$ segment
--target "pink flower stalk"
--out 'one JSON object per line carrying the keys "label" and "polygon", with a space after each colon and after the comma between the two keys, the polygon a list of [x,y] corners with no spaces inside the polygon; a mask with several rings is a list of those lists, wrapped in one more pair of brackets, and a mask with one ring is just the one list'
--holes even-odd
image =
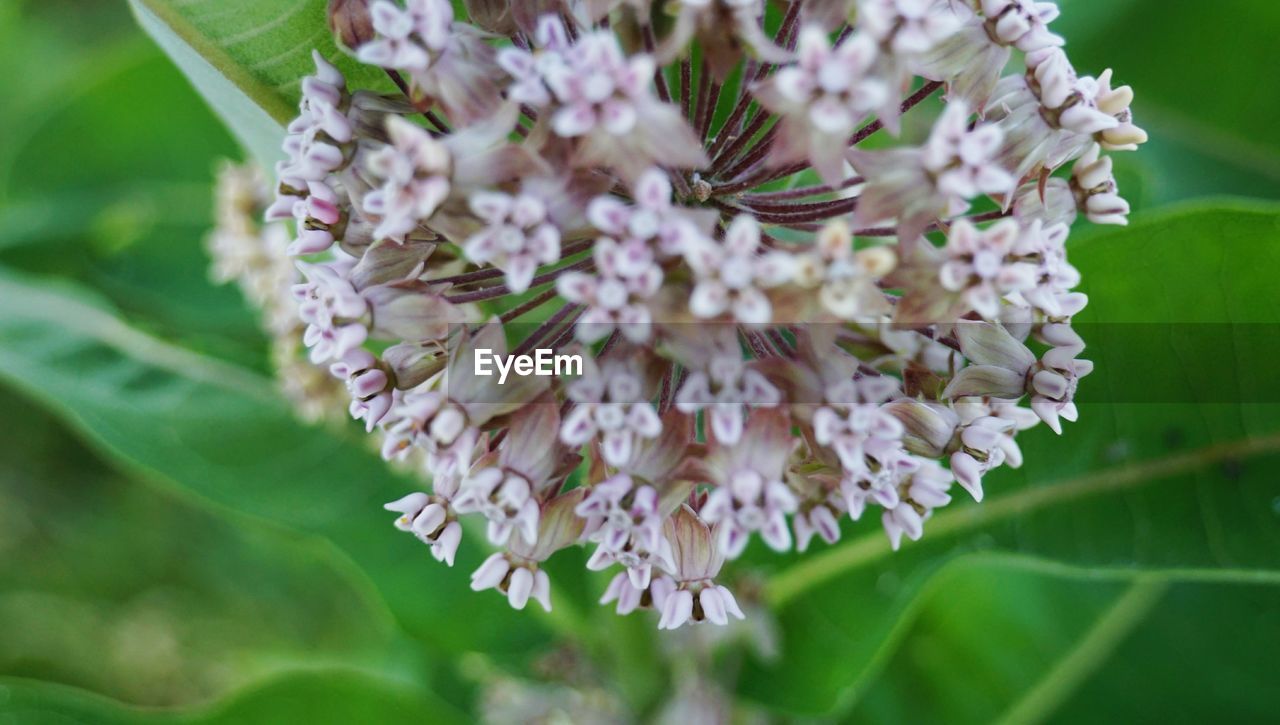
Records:
{"label": "pink flower stalk", "polygon": [[[1092,368],[1070,320],[1087,303],[1066,247],[1071,222],[1124,223],[1127,212],[1106,153],[1134,149],[1146,136],[1132,121],[1132,90],[1076,71],[1049,26],[1059,11],[1053,3],[1027,0],[796,0],[765,13],[770,0],[681,0],[672,23],[654,24],[648,1],[472,2],[473,18],[457,17],[449,0],[374,0],[365,32],[344,34],[357,61],[384,69],[400,94],[349,88],[339,70],[319,56],[286,139],[271,218],[295,221],[294,254],[304,278],[293,290],[310,355],[347,386],[351,415],[382,435],[383,456],[423,461],[432,486],[389,504],[397,523],[449,565],[463,544],[496,548],[471,578],[474,590],[496,589],[516,608],[553,605],[552,584],[541,564],[566,546],[592,547],[588,568],[617,570],[602,599],[622,613],[652,608],[662,629],[743,617],[725,566],[758,542],[779,552],[834,541],[873,508],[894,549],[923,535],[932,512],[950,504],[952,482],[980,501],[988,472],[1023,463],[1016,436],[1041,421],[1056,432],[1078,415],[1075,391]],[[545,375],[533,370],[533,353],[574,356],[582,369]],[[461,542],[467,516],[486,522],[487,542]],[[923,110],[940,90],[946,105],[940,112]],[[485,364],[514,365],[499,377],[485,374]],[[861,144],[876,135],[890,136],[872,151]]]}

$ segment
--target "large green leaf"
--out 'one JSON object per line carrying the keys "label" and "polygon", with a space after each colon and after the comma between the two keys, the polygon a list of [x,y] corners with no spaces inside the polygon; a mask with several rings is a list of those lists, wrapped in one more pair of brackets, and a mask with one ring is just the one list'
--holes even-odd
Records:
{"label": "large green leaf", "polygon": [[1170,583],[1157,576],[1140,575],[1120,580],[1086,569],[1074,569],[992,555],[975,555],[958,561],[943,574],[945,595],[931,596],[880,676],[866,694],[851,720],[858,722],[1140,722],[1267,721],[1280,700],[1270,682],[1273,676],[1270,658],[1280,644],[1280,621],[1274,585],[1224,585],[1220,583]]}
{"label": "large green leaf", "polygon": [[200,242],[212,221],[211,157],[236,154],[236,145],[219,121],[211,116],[176,68],[139,32],[121,6],[95,7],[86,20],[94,27],[77,46],[71,29],[34,22],[58,10],[43,5],[30,7],[31,16],[18,18],[7,4],[0,12],[0,64],[22,64],[26,58],[38,58],[50,90],[37,94],[24,84],[0,81],[0,91],[14,100],[14,116],[0,137],[0,256],[5,264],[40,273],[76,278],[104,292],[139,326],[154,334],[263,369],[267,361],[256,312],[249,311],[235,288],[207,284],[209,262]]}
{"label": "large green leaf", "polygon": [[1151,132],[1151,142],[1138,153],[1116,154],[1123,190],[1132,191],[1129,181],[1135,173],[1144,180],[1142,200],[1152,204],[1218,193],[1280,198],[1280,136],[1273,120],[1280,116],[1280,96],[1259,79],[1258,70],[1274,66],[1274,39],[1280,28],[1280,5],[1266,0],[1227,0],[1211,3],[1152,0],[1062,0],[1062,16],[1053,28],[1064,35],[1071,60],[1083,72],[1094,74],[1113,67],[1116,80],[1136,89],[1135,112],[1138,122]]}
{"label": "large green leaf", "polygon": [[337,50],[325,21],[326,0],[129,0],[140,24],[179,66],[218,116],[223,119],[247,148],[264,161],[277,159],[284,126],[295,114],[295,105],[300,96],[299,79],[313,71],[311,51],[318,50],[342,69],[354,87],[386,89],[391,83],[376,69],[356,63]]}
{"label": "large green leaf", "polygon": [[0,557],[0,620],[5,621],[5,636],[0,639],[0,672],[75,685],[140,705],[171,705],[203,701],[289,666],[331,664],[390,669],[389,652],[399,630],[365,577],[320,537],[299,535],[259,520],[208,509],[189,496],[122,479],[46,413],[9,390],[0,390],[0,407],[9,419],[22,421],[0,438]]}
{"label": "large green leaf", "polygon": [[[513,611],[493,592],[471,593],[465,577],[487,555],[480,537],[469,537],[460,550],[456,569],[434,563],[421,543],[393,530],[381,504],[415,488],[415,483],[393,473],[366,448],[364,437],[346,437],[298,423],[266,379],[240,368],[176,348],[126,326],[91,296],[47,281],[40,285],[0,272],[0,299],[5,299],[5,314],[0,320],[0,377],[36,398],[69,422],[106,454],[146,476],[189,489],[223,506],[329,537],[369,575],[404,628],[436,650],[517,653],[546,640],[545,620],[575,626],[571,601],[558,599],[557,619],[546,620]],[[456,627],[458,612],[466,610],[467,627]]]}
{"label": "large green leaf", "polygon": [[[1040,428],[1021,437],[1027,464],[989,476],[986,502],[957,501],[926,523],[924,539],[894,554],[873,520],[838,546],[779,564],[768,593],[781,610],[785,654],[775,663],[754,662],[743,678],[743,693],[774,707],[813,714],[841,710],[857,700],[932,594],[948,597],[936,578],[952,560],[974,552],[1007,551],[1120,576],[1156,575],[1171,581],[1207,579],[1280,583],[1280,526],[1273,508],[1280,482],[1271,472],[1280,458],[1280,408],[1275,397],[1249,404],[1251,387],[1265,379],[1255,371],[1267,368],[1280,352],[1280,295],[1272,283],[1280,241],[1280,211],[1273,206],[1226,205],[1184,209],[1137,219],[1129,229],[1094,234],[1074,244],[1073,259],[1081,269],[1092,304],[1080,318],[1082,329],[1099,337],[1089,352],[1103,364],[1081,387],[1097,403],[1084,404],[1081,423],[1069,424],[1061,439]],[[1224,328],[1225,349],[1195,344],[1195,331],[1214,322],[1251,323]],[[1205,401],[1201,390],[1208,385],[1221,393]],[[1159,394],[1152,398],[1146,389],[1157,381]],[[1196,376],[1225,376],[1226,384]],[[1160,331],[1127,335],[1132,329]]]}
{"label": "large green leaf", "polygon": [[416,722],[449,723],[468,721],[461,714],[418,685],[384,679],[353,669],[319,668],[285,673],[198,708],[163,710],[131,708],[121,703],[72,688],[16,678],[0,678],[0,720],[24,723],[94,722],[99,723],[181,723],[195,725],[296,722],[300,721],[333,722],[407,723]]}

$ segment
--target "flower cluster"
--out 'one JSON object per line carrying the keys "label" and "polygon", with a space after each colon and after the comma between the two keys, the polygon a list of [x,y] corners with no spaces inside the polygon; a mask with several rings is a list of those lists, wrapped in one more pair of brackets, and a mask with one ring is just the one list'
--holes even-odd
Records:
{"label": "flower cluster", "polygon": [[[1057,6],[1030,0],[792,0],[708,0],[678,2],[674,22],[655,23],[656,4],[635,0],[473,2],[475,18],[458,18],[449,0],[374,0],[344,4],[341,39],[359,62],[384,69],[400,93],[348,88],[342,72],[319,54],[286,139],[270,219],[293,219],[298,230],[289,248],[303,277],[292,289],[310,358],[347,386],[351,414],[381,434],[384,457],[420,460],[431,486],[387,505],[436,558],[452,566],[460,546],[494,547],[472,578],[473,589],[497,589],[516,608],[553,605],[553,585],[542,563],[566,546],[590,547],[589,568],[616,571],[602,598],[622,613],[653,608],[661,629],[744,617],[723,570],[757,540],[777,552],[840,539],[844,521],[875,514],[894,548],[922,536],[932,512],[951,503],[953,483],[979,501],[989,471],[1022,463],[1016,435],[1042,421],[1056,432],[1076,417],[1075,388],[1091,369],[1070,319],[1087,303],[1065,249],[1069,228],[1079,214],[1095,223],[1124,224],[1127,212],[1105,153],[1134,148],[1146,138],[1130,113],[1131,90],[1075,71],[1050,27]],[[545,350],[577,354],[583,370],[565,378],[517,375],[500,383],[476,370],[481,357]],[[913,144],[903,116],[934,120]],[[868,150],[859,146],[877,133],[903,139]],[[466,516],[483,523],[483,532],[464,536]]]}

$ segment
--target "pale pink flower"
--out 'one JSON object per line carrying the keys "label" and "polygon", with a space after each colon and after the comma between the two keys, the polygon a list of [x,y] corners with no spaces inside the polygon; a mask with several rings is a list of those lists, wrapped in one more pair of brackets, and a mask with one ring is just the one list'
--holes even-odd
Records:
{"label": "pale pink flower", "polygon": [[549,219],[546,203],[535,196],[524,194],[514,196],[499,192],[475,192],[470,199],[470,208],[486,225],[482,230],[469,237],[463,244],[463,251],[471,261],[481,264],[491,264],[504,270],[506,284],[516,294],[527,290],[538,267],[558,261],[560,254],[560,231]]}
{"label": "pale pink flower", "polygon": [[1015,252],[1021,228],[1013,220],[1003,220],[982,231],[963,219],[952,226],[944,250],[946,258],[939,271],[941,287],[961,294],[967,307],[987,319],[995,319],[998,315],[1002,298],[1010,294],[1030,290],[1036,286],[1037,268]]}
{"label": "pale pink flower", "polygon": [[584,354],[584,375],[566,386],[567,397],[573,403],[560,428],[560,439],[568,446],[581,446],[596,438],[600,439],[600,449],[605,461],[615,467],[625,466],[633,459],[641,440],[657,438],[662,430],[662,422],[648,398],[647,384],[633,359],[622,355],[610,356],[598,361]]}
{"label": "pale pink flower", "polygon": [[896,103],[888,82],[874,73],[879,51],[873,37],[856,33],[834,48],[820,26],[809,25],[800,30],[797,46],[797,61],[780,69],[753,90],[758,101],[768,109],[783,116],[782,126],[771,152],[772,161],[780,165],[806,158],[828,185],[836,188],[844,176],[843,151],[851,134],[869,115],[886,105]]}
{"label": "pale pink flower", "polygon": [[691,312],[698,318],[715,318],[727,313],[738,322],[750,325],[762,325],[772,321],[772,306],[765,290],[782,284],[793,277],[793,259],[786,252],[762,251],[760,226],[750,215],[738,215],[730,224],[720,242],[703,239],[687,248],[684,253],[696,280],[689,304]]}
{"label": "pale pink flower", "polygon": [[450,179],[451,157],[445,146],[431,137],[425,129],[397,116],[390,116],[387,121],[386,130],[391,142],[366,158],[366,171],[381,182],[381,186],[365,195],[363,206],[365,212],[381,220],[374,232],[375,237],[401,241],[430,217],[449,194],[451,187]]}

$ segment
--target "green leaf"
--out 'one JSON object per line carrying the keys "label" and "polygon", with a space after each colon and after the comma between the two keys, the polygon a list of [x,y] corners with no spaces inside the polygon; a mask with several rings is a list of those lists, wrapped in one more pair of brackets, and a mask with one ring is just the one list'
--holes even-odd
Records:
{"label": "green leaf", "polygon": [[[860,532],[834,547],[777,563],[767,596],[780,610],[785,652],[777,662],[752,662],[741,681],[743,694],[773,707],[811,715],[842,711],[855,702],[893,652],[949,562],[973,552],[1014,552],[1115,576],[1145,574],[1171,579],[1280,583],[1280,529],[1272,503],[1280,493],[1280,481],[1272,473],[1280,455],[1280,397],[1249,403],[1251,391],[1280,352],[1280,293],[1272,282],[1280,240],[1280,211],[1274,206],[1228,204],[1193,207],[1137,218],[1128,229],[1093,234],[1073,244],[1073,261],[1080,267],[1092,304],[1079,318],[1083,331],[1096,330],[1103,341],[1091,340],[1090,356],[1104,362],[1080,386],[1098,402],[1082,405],[1081,418],[1058,438],[1042,426],[1019,437],[1027,460],[1023,469],[997,471],[986,480],[987,500],[981,504],[959,499],[925,523],[925,537],[894,554],[874,518],[852,528]],[[1213,322],[1253,323],[1226,328],[1230,349],[1193,344],[1196,329]],[[1200,399],[1204,373],[1228,378],[1214,387],[1238,397]],[[1166,375],[1155,400],[1141,397],[1154,380]],[[1154,329],[1161,334],[1125,334],[1134,329]]]}
{"label": "green leaf", "polygon": [[[1280,138],[1273,120],[1280,116],[1280,96],[1259,80],[1258,72],[1274,65],[1274,38],[1280,25],[1280,4],[1255,0],[1226,0],[1217,3],[1169,2],[1162,0],[1118,0],[1102,2],[1067,0],[1053,28],[1067,39],[1067,52],[1081,73],[1095,74],[1113,67],[1117,83],[1132,85],[1136,95],[1134,106],[1136,121],[1151,133],[1151,142],[1138,153],[1117,153],[1117,167],[1126,174],[1137,170],[1147,182],[1144,193],[1152,204],[1207,195],[1228,193],[1270,198],[1280,197]],[[1122,191],[1128,191],[1125,176],[1121,177]]]}
{"label": "green leaf", "polygon": [[23,421],[0,439],[0,557],[0,619],[6,623],[6,636],[0,639],[0,671],[75,685],[141,705],[170,705],[204,701],[285,667],[325,663],[384,668],[398,628],[364,575],[322,538],[296,534],[257,520],[207,508],[191,497],[122,479],[45,413],[8,390],[0,389],[0,406],[11,419]]}
{"label": "green leaf", "polygon": [[359,64],[339,53],[326,24],[326,0],[130,0],[130,5],[143,28],[178,65],[216,113],[255,156],[267,163],[279,158],[283,127],[296,113],[300,79],[315,69],[310,56],[313,48],[338,65],[354,88],[390,89],[390,81],[375,68]]}
{"label": "green leaf", "polygon": [[[1266,721],[1280,700],[1268,682],[1272,677],[1269,657],[1280,645],[1280,620],[1275,615],[1275,585],[1226,585],[1219,582],[1176,583],[1146,574],[1111,577],[1093,571],[1003,555],[975,554],[957,560],[937,577],[941,585],[922,608],[881,675],[868,690],[853,718],[859,722],[1053,722]],[[1247,647],[1242,647],[1242,631],[1248,631]]]}
{"label": "green leaf", "polygon": [[42,59],[42,79],[47,77],[53,89],[48,94],[16,93],[15,117],[0,139],[0,257],[7,266],[75,278],[102,291],[138,325],[156,334],[263,370],[268,360],[257,313],[249,310],[235,288],[208,285],[208,261],[201,243],[212,218],[211,157],[236,154],[235,142],[168,59],[143,36],[121,5],[108,12],[96,7],[86,20],[93,28],[79,44],[66,23],[51,25],[42,5],[21,21],[0,10],[0,63],[24,63],[28,57]]}
{"label": "green leaf", "polygon": [[[419,542],[394,530],[382,504],[419,487],[391,470],[367,448],[364,436],[348,438],[325,429],[305,427],[295,420],[268,380],[238,367],[177,348],[128,327],[93,298],[72,288],[46,281],[44,287],[0,271],[0,295],[7,309],[0,321],[0,377],[42,402],[84,435],[105,454],[147,477],[184,487],[220,505],[330,538],[370,577],[403,627],[436,651],[476,650],[502,654],[522,653],[548,639],[539,622],[573,623],[572,602],[556,597],[559,619],[546,620],[511,610],[494,592],[471,593],[465,578],[487,554],[480,537],[468,537],[460,549],[456,569],[437,564]],[[455,626],[460,611],[466,611],[466,627]]]}
{"label": "green leaf", "polygon": [[13,678],[0,678],[0,720],[27,723],[93,722],[98,723],[180,723],[196,725],[314,721],[319,722],[467,722],[461,715],[420,686],[379,678],[357,670],[322,668],[311,671],[296,671],[260,683],[202,707],[170,710],[139,709],[73,688]]}
{"label": "green leaf", "polygon": [[1276,617],[1276,588],[1255,586],[1221,587],[1174,585],[1131,634],[1119,641],[1111,656],[1080,678],[1078,690],[1053,713],[1053,722],[1074,723],[1101,720],[1167,722],[1265,722],[1274,718],[1280,701],[1275,685],[1275,652],[1280,651],[1280,617]]}
{"label": "green leaf", "polygon": [[1101,659],[1105,659],[1160,600],[1168,585],[1158,580],[1115,581],[1093,579],[1085,569],[1066,575],[1049,573],[1023,560],[1004,560],[998,556],[977,554],[957,559],[937,576],[933,593],[919,611],[910,630],[856,712],[858,721],[928,721],[941,713],[952,722],[992,722],[1003,716],[1021,723],[1037,721]]}

